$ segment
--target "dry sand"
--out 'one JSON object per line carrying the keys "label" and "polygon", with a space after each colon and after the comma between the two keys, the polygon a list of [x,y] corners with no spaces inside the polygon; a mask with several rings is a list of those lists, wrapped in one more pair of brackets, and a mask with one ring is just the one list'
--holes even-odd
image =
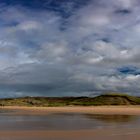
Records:
{"label": "dry sand", "polygon": [[76,107],[78,106],[68,107],[24,107],[12,106],[9,106],[5,107],[1,107],[0,109],[17,110],[19,111],[16,113],[23,113],[36,114],[40,114],[57,113],[79,113],[100,114],[112,114],[129,115],[140,115],[140,106],[90,106],[86,107],[80,106]]}

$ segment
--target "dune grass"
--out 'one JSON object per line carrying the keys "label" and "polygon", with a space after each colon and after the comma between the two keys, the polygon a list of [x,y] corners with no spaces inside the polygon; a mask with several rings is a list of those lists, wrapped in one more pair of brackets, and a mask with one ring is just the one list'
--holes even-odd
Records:
{"label": "dune grass", "polygon": [[0,106],[47,106],[45,107],[50,106],[89,106],[106,105],[140,105],[140,99],[139,97],[131,96],[126,94],[116,93],[105,93],[107,94],[100,95],[96,97],[26,97],[16,98],[0,99]]}

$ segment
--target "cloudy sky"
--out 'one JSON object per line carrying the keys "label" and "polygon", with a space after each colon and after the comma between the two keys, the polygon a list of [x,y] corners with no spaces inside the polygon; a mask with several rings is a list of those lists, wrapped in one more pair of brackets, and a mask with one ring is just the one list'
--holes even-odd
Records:
{"label": "cloudy sky", "polygon": [[129,93],[133,95],[140,95],[140,13],[140,0],[13,0],[0,0],[0,97],[31,96],[90,96],[100,94],[108,91]]}

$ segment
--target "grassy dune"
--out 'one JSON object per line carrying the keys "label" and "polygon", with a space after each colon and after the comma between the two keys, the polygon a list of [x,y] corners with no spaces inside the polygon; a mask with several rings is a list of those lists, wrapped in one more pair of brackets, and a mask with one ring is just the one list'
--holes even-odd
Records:
{"label": "grassy dune", "polygon": [[0,99],[0,106],[86,106],[103,105],[140,105],[140,98],[138,97],[128,95],[124,94],[120,94],[114,93],[116,94],[105,94],[95,97],[28,97],[16,98]]}

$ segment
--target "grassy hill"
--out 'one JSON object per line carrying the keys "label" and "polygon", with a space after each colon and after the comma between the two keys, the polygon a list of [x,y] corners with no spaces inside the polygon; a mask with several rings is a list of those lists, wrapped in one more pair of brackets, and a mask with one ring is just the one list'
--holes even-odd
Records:
{"label": "grassy hill", "polygon": [[140,98],[138,97],[128,95],[124,94],[113,93],[111,94],[105,94],[95,97],[26,97],[16,98],[0,99],[0,106],[84,106],[101,105],[140,105]]}

